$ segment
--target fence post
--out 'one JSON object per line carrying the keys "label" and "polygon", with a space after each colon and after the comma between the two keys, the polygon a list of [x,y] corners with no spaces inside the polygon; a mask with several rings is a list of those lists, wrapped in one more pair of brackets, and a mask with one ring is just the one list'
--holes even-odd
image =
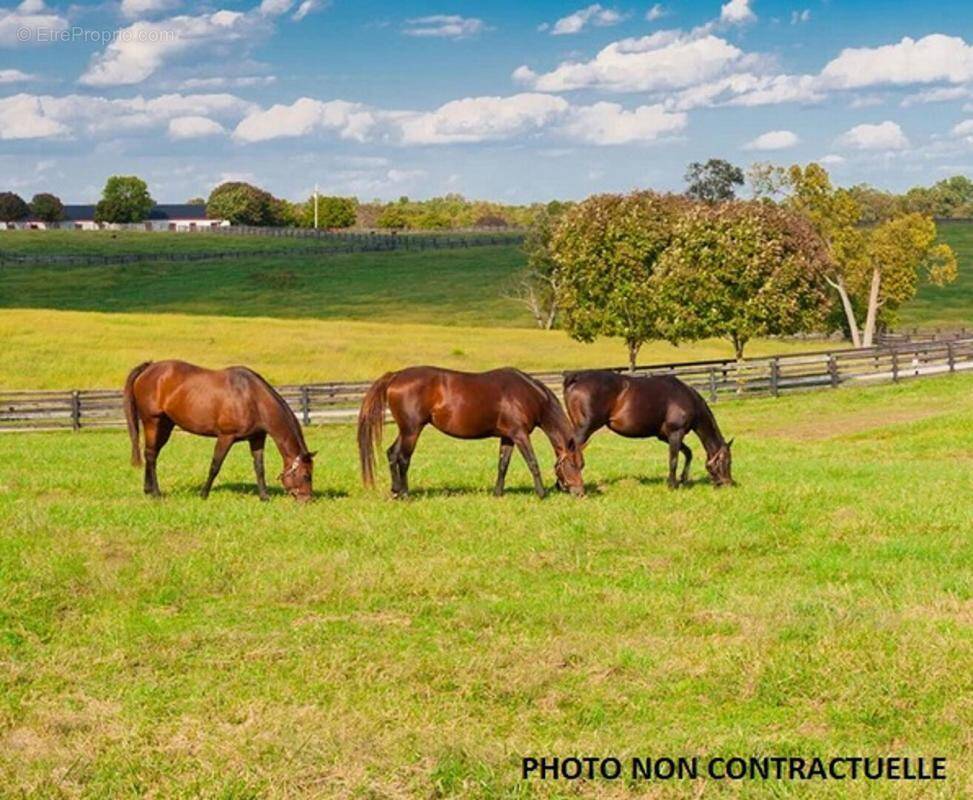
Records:
{"label": "fence post", "polygon": [[771,360],[770,369],[770,382],[772,395],[775,397],[779,397],[779,359],[776,357]]}
{"label": "fence post", "polygon": [[709,372],[709,386],[711,402],[716,402],[717,398],[717,393],[716,372],[715,367],[711,366]]}
{"label": "fence post", "polygon": [[839,383],[839,378],[836,359],[834,354],[829,354],[828,363],[828,370],[832,388],[837,388]]}
{"label": "fence post", "polygon": [[955,358],[953,342],[948,340],[947,345],[947,356],[949,371],[952,374],[955,370]]}
{"label": "fence post", "polygon": [[71,392],[71,412],[72,430],[80,430],[81,426],[81,408],[80,393],[77,389]]}
{"label": "fence post", "polygon": [[899,378],[898,359],[898,352],[895,347],[891,347],[892,365],[892,376],[893,382],[898,382]]}
{"label": "fence post", "polygon": [[301,407],[303,424],[307,426],[310,422],[310,410],[309,389],[305,384],[300,387]]}

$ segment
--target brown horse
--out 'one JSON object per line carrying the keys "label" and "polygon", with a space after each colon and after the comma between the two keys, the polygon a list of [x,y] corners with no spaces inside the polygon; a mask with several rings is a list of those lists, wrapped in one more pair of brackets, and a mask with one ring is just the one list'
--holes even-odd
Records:
{"label": "brown horse", "polygon": [[156,474],[156,460],[175,426],[198,435],[216,437],[216,445],[208,476],[200,494],[206,498],[229,450],[234,443],[245,440],[250,444],[260,500],[268,500],[263,457],[266,438],[270,434],[282,456],[284,469],[279,477],[286,491],[299,501],[310,500],[312,493],[313,453],[308,452],[299,422],[288,405],[266,380],[246,367],[232,367],[221,370],[210,370],[175,360],[141,363],[128,374],[124,389],[124,405],[132,449],[132,464],[141,465],[139,446],[139,419],[144,429],[145,457],[144,492],[156,497],[161,495]]}
{"label": "brown horse", "polygon": [[361,406],[358,425],[358,441],[363,481],[368,486],[374,485],[374,449],[381,441],[385,407],[389,408],[400,432],[387,453],[391,473],[393,497],[402,497],[408,494],[408,468],[420,433],[428,423],[449,436],[464,439],[500,438],[498,475],[494,495],[502,495],[506,473],[514,445],[519,449],[531,472],[537,496],[544,497],[545,491],[537,460],[529,436],[536,426],[545,431],[555,451],[557,486],[583,496],[582,457],[573,437],[570,423],[554,393],[541,383],[516,369],[508,368],[479,373],[468,373],[432,367],[419,366],[385,374],[370,387]]}
{"label": "brown horse", "polygon": [[[645,438],[654,436],[669,444],[669,471],[668,484],[672,489],[688,480],[692,451],[684,442],[684,437],[691,431],[695,431],[707,453],[706,467],[716,486],[732,485],[731,468],[731,441],[725,441],[709,406],[696,390],[672,376],[639,377],[603,370],[569,373],[564,380],[565,406],[575,428],[575,438],[582,449],[593,433],[604,426],[625,437]],[[678,482],[676,475],[680,451],[685,456],[685,466]]]}

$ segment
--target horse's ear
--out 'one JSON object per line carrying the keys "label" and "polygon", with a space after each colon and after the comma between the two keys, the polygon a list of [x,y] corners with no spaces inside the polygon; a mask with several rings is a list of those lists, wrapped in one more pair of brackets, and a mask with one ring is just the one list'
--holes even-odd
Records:
{"label": "horse's ear", "polygon": [[317,451],[313,451],[302,454],[301,459],[306,463],[311,463],[314,456],[316,455]]}
{"label": "horse's ear", "polygon": [[731,448],[735,440],[735,437],[731,437],[731,438],[727,443],[727,448]]}

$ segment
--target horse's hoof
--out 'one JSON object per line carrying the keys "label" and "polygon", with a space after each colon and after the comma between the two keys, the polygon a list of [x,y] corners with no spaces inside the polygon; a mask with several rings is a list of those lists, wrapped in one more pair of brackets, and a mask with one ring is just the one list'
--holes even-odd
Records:
{"label": "horse's hoof", "polygon": [[269,495],[260,495],[258,499],[262,502],[269,502],[270,498]]}

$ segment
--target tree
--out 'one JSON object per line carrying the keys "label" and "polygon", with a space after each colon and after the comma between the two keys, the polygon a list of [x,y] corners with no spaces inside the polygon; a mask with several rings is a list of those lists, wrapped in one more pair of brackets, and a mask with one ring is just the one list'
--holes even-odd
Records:
{"label": "tree", "polygon": [[593,196],[568,211],[553,232],[549,249],[556,265],[557,299],[565,329],[574,339],[589,342],[600,336],[619,336],[626,342],[630,367],[634,369],[639,350],[644,342],[659,336],[658,304],[651,279],[657,260],[668,244],[678,217],[688,202],[677,196],[640,192],[624,196],[614,195]]}
{"label": "tree", "polygon": [[861,211],[851,192],[833,187],[827,171],[818,164],[812,163],[803,168],[795,164],[788,171],[788,187],[790,194],[784,205],[806,217],[822,239],[831,254],[830,267],[825,274],[825,281],[838,293],[845,316],[848,330],[855,348],[862,345],[850,286],[862,272],[865,249],[865,233],[859,226]]}
{"label": "tree", "polygon": [[785,168],[766,162],[756,162],[747,169],[746,179],[754,199],[763,200],[776,200],[785,192],[788,185],[788,174]]}
{"label": "tree", "polygon": [[[901,304],[915,297],[920,279],[924,278],[939,287],[955,281],[958,272],[956,255],[948,245],[937,243],[937,227],[931,218],[917,213],[912,213],[885,222],[870,231],[867,236],[866,253],[869,276],[867,292],[867,310],[862,343],[864,347],[872,347],[879,313],[892,314]],[[864,274],[860,274],[857,288],[864,294]]]}
{"label": "tree", "polygon": [[186,203],[187,205],[198,206],[206,206],[206,201],[204,198],[196,196],[198,197],[193,197],[187,200]]}
{"label": "tree", "polygon": [[722,159],[710,159],[705,164],[698,162],[693,162],[688,166],[684,179],[688,184],[686,195],[693,199],[709,202],[720,202],[734,199],[735,195],[734,186],[741,186],[744,182],[744,175],[741,169]]}
{"label": "tree", "polygon": [[[327,229],[338,229],[351,227],[356,223],[358,202],[356,198],[329,196],[317,196],[318,214],[318,226]],[[314,207],[315,199],[313,195],[306,204],[302,207],[299,222],[303,227],[311,227],[314,223]]]}
{"label": "tree", "polygon": [[286,214],[279,201],[268,192],[245,182],[225,182],[212,190],[206,205],[207,215],[214,219],[225,219],[235,225],[270,226],[281,224]]}
{"label": "tree", "polygon": [[126,176],[114,175],[107,180],[102,196],[95,209],[95,220],[99,222],[118,223],[136,223],[146,219],[155,204],[148,190],[147,184],[136,176]]}
{"label": "tree", "polygon": [[397,205],[390,204],[383,208],[376,219],[376,225],[380,228],[386,228],[396,230],[404,229],[409,227],[409,219],[407,214],[401,204]]}
{"label": "tree", "polygon": [[38,219],[47,222],[57,222],[64,219],[64,206],[60,199],[55,195],[48,193],[39,193],[34,195],[30,203],[30,211],[33,216]]}
{"label": "tree", "polygon": [[0,195],[0,221],[7,222],[13,222],[25,219],[29,213],[29,208],[23,199],[15,193],[11,192],[2,192]]}
{"label": "tree", "polygon": [[660,332],[673,343],[717,336],[731,340],[737,359],[743,358],[745,345],[754,337],[791,334],[817,329],[827,316],[830,306],[824,275],[831,263],[826,246],[806,219],[770,203],[738,202],[699,206],[689,210],[677,224],[668,248],[660,255],[651,283],[657,299]]}
{"label": "tree", "polygon": [[556,319],[558,282],[555,262],[551,253],[551,243],[555,227],[567,206],[552,204],[552,208],[546,208],[537,214],[526,232],[523,248],[526,258],[526,267],[517,275],[514,297],[527,306],[538,327],[548,330],[553,327]]}

